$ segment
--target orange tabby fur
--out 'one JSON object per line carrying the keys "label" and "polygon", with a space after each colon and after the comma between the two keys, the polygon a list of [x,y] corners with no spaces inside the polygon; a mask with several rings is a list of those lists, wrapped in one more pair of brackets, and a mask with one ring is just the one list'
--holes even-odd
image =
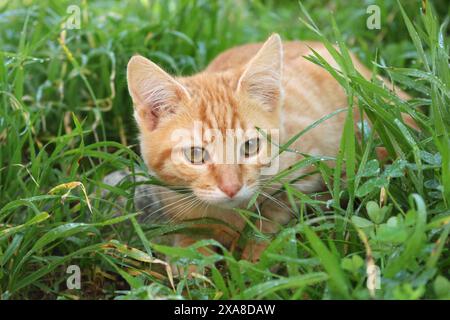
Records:
{"label": "orange tabby fur", "polygon": [[[339,84],[327,71],[305,59],[311,52],[308,46],[314,49],[333,66],[337,65],[323,45],[316,42],[303,42],[295,41],[282,43],[279,36],[274,34],[264,44],[249,44],[230,49],[217,57],[203,72],[187,77],[172,77],[148,60],[139,56],[132,57],[128,66],[129,90],[135,106],[135,116],[139,127],[142,156],[149,168],[162,180],[174,186],[188,187],[195,194],[186,200],[186,195],[165,191],[161,193],[166,208],[166,214],[174,221],[206,217],[219,219],[231,225],[234,229],[219,224],[197,225],[209,232],[209,236],[230,247],[235,241],[246,223],[232,208],[221,205],[232,199],[225,194],[229,190],[243,193],[235,205],[245,204],[247,199],[258,189],[258,182],[262,179],[259,165],[225,164],[208,163],[200,166],[189,163],[174,163],[172,159],[173,143],[169,138],[174,130],[181,128],[191,129],[194,121],[201,121],[207,128],[216,128],[224,132],[228,129],[249,128],[280,129],[281,144],[320,118],[336,110],[347,106],[347,96]],[[289,147],[310,155],[336,156],[346,114],[340,113],[307,133]],[[282,206],[272,201],[262,206],[262,214],[274,222],[258,225],[265,232],[277,232],[277,224],[286,224],[291,218],[291,213]],[[324,189],[320,176],[314,175],[297,182],[294,186],[305,193]],[[287,168],[302,158],[299,153],[283,152],[280,158],[280,171]],[[250,243],[244,251],[244,257],[253,260],[257,259],[265,244]],[[352,56],[356,68],[365,78],[370,78],[371,72]],[[190,245],[194,239],[185,235],[178,235],[175,245]],[[298,177],[312,168],[308,168],[295,173]],[[207,137],[202,137],[204,144],[210,143]],[[408,98],[404,93],[400,92],[401,97]],[[193,199],[198,202],[188,202]]]}

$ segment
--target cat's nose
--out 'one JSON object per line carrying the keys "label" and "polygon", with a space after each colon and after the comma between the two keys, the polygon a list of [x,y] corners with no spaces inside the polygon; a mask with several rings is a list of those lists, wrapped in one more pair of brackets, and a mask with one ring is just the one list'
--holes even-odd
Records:
{"label": "cat's nose", "polygon": [[242,186],[240,183],[236,182],[226,182],[219,185],[219,189],[225,193],[229,198],[232,198],[238,193]]}
{"label": "cat's nose", "polygon": [[230,165],[222,164],[224,165],[218,165],[214,167],[214,173],[217,178],[217,185],[219,189],[227,195],[230,199],[234,197],[239,191],[242,187],[242,184],[240,176],[240,171],[238,166]]}

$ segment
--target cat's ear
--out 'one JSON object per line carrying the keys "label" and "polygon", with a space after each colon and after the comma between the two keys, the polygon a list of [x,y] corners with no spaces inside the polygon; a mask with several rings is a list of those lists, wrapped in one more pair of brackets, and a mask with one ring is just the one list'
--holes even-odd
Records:
{"label": "cat's ear", "polygon": [[137,55],[132,57],[129,62],[127,68],[127,74],[128,88],[134,104],[136,119],[139,125],[151,130],[155,128],[158,122],[159,118],[169,113],[173,113],[177,105],[181,103],[184,99],[189,99],[190,97],[186,88],[158,66],[146,58]]}
{"label": "cat's ear", "polygon": [[282,69],[283,49],[281,39],[278,34],[273,34],[268,39],[254,57],[248,63],[238,82],[237,88],[238,92],[246,92],[251,98],[256,100],[262,104],[266,110],[271,111],[277,108],[281,103],[283,93],[281,81],[282,75]]}

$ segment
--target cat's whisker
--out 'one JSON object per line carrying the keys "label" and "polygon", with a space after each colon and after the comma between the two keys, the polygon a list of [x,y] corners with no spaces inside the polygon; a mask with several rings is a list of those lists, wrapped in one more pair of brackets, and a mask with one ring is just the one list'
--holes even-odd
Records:
{"label": "cat's whisker", "polygon": [[186,213],[190,211],[194,208],[200,203],[201,203],[201,200],[197,198],[196,198],[194,199],[193,199],[170,219],[168,223],[172,223],[180,218]]}
{"label": "cat's whisker", "polygon": [[185,200],[185,202],[180,203],[175,206],[170,207],[165,211],[163,216],[166,218],[165,223],[170,224],[178,214],[178,213],[182,211],[191,203],[196,199],[193,198]]}
{"label": "cat's whisker", "polygon": [[189,203],[185,208],[177,213],[169,222],[170,223],[172,223],[178,220],[182,220],[181,219],[185,214],[189,212],[194,208],[196,207],[196,205],[200,203],[198,200],[199,199],[195,199]]}
{"label": "cat's whisker", "polygon": [[206,215],[208,211],[207,211],[210,204],[211,203],[205,202],[204,202],[206,205],[203,212],[202,217],[203,218],[205,218]]}
{"label": "cat's whisker", "polygon": [[284,203],[278,199],[264,192],[259,193],[264,196],[270,200],[271,200],[280,207],[289,211],[294,217],[296,214],[296,213]]}
{"label": "cat's whisker", "polygon": [[[152,188],[148,188],[148,189],[141,190],[139,191],[140,193],[139,195],[135,195],[134,198],[134,199],[138,199],[142,197],[151,196],[155,196],[170,193],[175,193],[179,194],[180,193],[176,191],[179,191],[190,191],[190,188],[186,188],[183,190],[179,190],[175,191],[173,190],[161,190],[161,191],[149,190]],[[134,196],[133,195],[131,195],[130,198]]]}
{"label": "cat's whisker", "polygon": [[185,208],[189,207],[192,202],[195,201],[195,198],[192,198],[174,207],[169,208],[167,211],[166,216],[169,217],[167,223],[171,223],[178,215],[181,212],[185,210]]}
{"label": "cat's whisker", "polygon": [[[182,195],[178,194],[171,194],[173,195],[168,194],[170,195],[166,195],[163,197],[156,197],[157,199],[157,201],[153,201],[150,203],[148,204],[150,205],[161,202],[161,201],[173,199],[178,198]],[[143,198],[135,198],[135,200],[138,200]]]}
{"label": "cat's whisker", "polygon": [[[174,202],[172,202],[154,211],[148,215],[146,217],[144,221],[146,221],[151,217],[157,213],[161,211],[171,207],[181,202],[186,201],[195,196],[196,195],[190,194]],[[141,209],[141,211],[145,210],[147,208],[152,205],[152,203],[147,206]]]}
{"label": "cat's whisker", "polygon": [[[197,207],[197,206],[202,205],[206,203],[206,204],[208,203],[198,198],[197,197],[197,201],[193,204],[193,206],[187,210],[192,210]],[[180,215],[180,217],[185,214],[186,213],[184,213]],[[199,211],[201,208],[200,206]]]}
{"label": "cat's whisker", "polygon": [[152,201],[146,206],[140,209],[144,210],[150,206],[161,203],[162,202],[178,198],[181,195],[177,194],[175,195],[174,195],[162,198],[158,198],[158,200],[154,201]]}

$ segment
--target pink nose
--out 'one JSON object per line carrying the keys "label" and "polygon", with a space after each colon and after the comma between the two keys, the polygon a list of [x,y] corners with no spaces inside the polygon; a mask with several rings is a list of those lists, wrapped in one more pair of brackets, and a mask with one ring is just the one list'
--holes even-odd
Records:
{"label": "pink nose", "polygon": [[216,177],[217,181],[217,185],[221,191],[223,191],[229,198],[233,198],[239,191],[241,189],[242,185],[240,177],[240,171],[239,166],[222,164],[214,167],[213,172]]}
{"label": "pink nose", "polygon": [[223,191],[229,198],[233,198],[239,191],[241,188],[241,184],[239,183],[229,183],[225,182],[225,183],[219,185],[219,189]]}

